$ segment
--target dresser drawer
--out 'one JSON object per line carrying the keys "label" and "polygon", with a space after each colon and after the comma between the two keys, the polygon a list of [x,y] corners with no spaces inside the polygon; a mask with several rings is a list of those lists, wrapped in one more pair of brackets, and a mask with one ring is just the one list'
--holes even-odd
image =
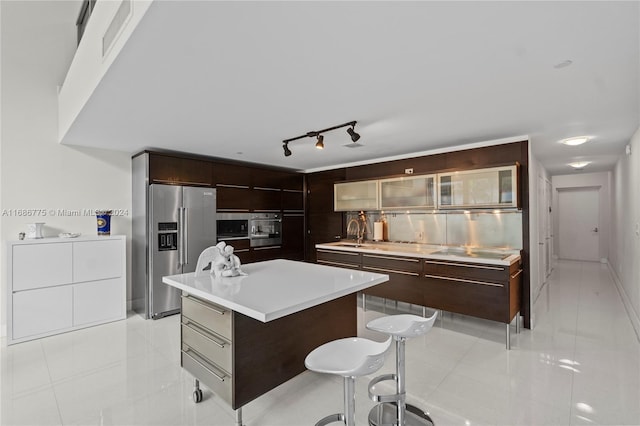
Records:
{"label": "dresser drawer", "polygon": [[232,340],[232,313],[230,310],[187,294],[182,294],[182,314],[183,316],[218,335],[223,337],[230,341]]}
{"label": "dresser drawer", "polygon": [[229,404],[232,405],[232,377],[210,362],[191,348],[183,344],[181,355],[181,364],[183,368],[204,384],[217,395]]}
{"label": "dresser drawer", "polygon": [[232,372],[232,350],[231,343],[212,333],[203,327],[194,322],[190,322],[187,318],[182,317],[182,342],[187,345],[201,355],[227,372]]}

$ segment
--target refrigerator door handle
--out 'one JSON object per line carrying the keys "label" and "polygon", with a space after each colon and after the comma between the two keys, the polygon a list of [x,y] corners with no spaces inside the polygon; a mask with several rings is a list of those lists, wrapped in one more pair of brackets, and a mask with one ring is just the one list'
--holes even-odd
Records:
{"label": "refrigerator door handle", "polygon": [[182,207],[178,207],[178,264],[178,268],[181,268],[183,264],[183,246],[184,242],[183,221],[183,211]]}
{"label": "refrigerator door handle", "polygon": [[189,255],[188,252],[188,218],[187,209],[188,208],[184,207],[182,208],[183,212],[183,235],[184,249],[183,262],[185,265],[188,264]]}

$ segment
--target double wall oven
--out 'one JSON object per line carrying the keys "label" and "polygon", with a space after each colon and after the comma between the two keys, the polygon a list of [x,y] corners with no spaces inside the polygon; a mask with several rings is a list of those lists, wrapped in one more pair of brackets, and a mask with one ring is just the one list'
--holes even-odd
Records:
{"label": "double wall oven", "polygon": [[218,241],[225,241],[232,245],[234,240],[250,240],[250,247],[255,247],[276,246],[282,244],[282,219],[280,214],[272,213],[218,213],[217,218],[217,237]]}

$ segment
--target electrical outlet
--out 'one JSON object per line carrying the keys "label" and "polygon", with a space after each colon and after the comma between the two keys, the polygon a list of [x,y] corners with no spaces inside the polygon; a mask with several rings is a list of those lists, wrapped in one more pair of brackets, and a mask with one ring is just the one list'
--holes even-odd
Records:
{"label": "electrical outlet", "polygon": [[409,174],[409,175],[413,174],[413,168],[408,168],[406,169],[405,170],[405,174]]}

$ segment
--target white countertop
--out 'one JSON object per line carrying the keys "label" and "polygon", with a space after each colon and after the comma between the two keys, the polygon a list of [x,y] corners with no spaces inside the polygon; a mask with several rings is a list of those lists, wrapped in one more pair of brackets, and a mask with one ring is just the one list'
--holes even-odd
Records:
{"label": "white countertop", "polygon": [[216,278],[212,275],[208,274],[195,278],[195,273],[190,273],[163,277],[163,282],[188,293],[263,322],[267,322],[373,286],[389,280],[388,275],[281,259],[247,264],[240,267],[248,276]]}
{"label": "white countertop", "polygon": [[[486,264],[505,265],[510,265],[520,260],[520,255],[518,250],[506,250],[477,248],[449,247],[445,246],[411,243],[371,242],[366,242],[360,245],[343,241],[320,244],[316,244],[316,249],[325,249],[364,253],[383,254],[408,257],[408,256],[427,259],[445,260]],[[447,251],[447,253],[439,253],[439,252]]]}

